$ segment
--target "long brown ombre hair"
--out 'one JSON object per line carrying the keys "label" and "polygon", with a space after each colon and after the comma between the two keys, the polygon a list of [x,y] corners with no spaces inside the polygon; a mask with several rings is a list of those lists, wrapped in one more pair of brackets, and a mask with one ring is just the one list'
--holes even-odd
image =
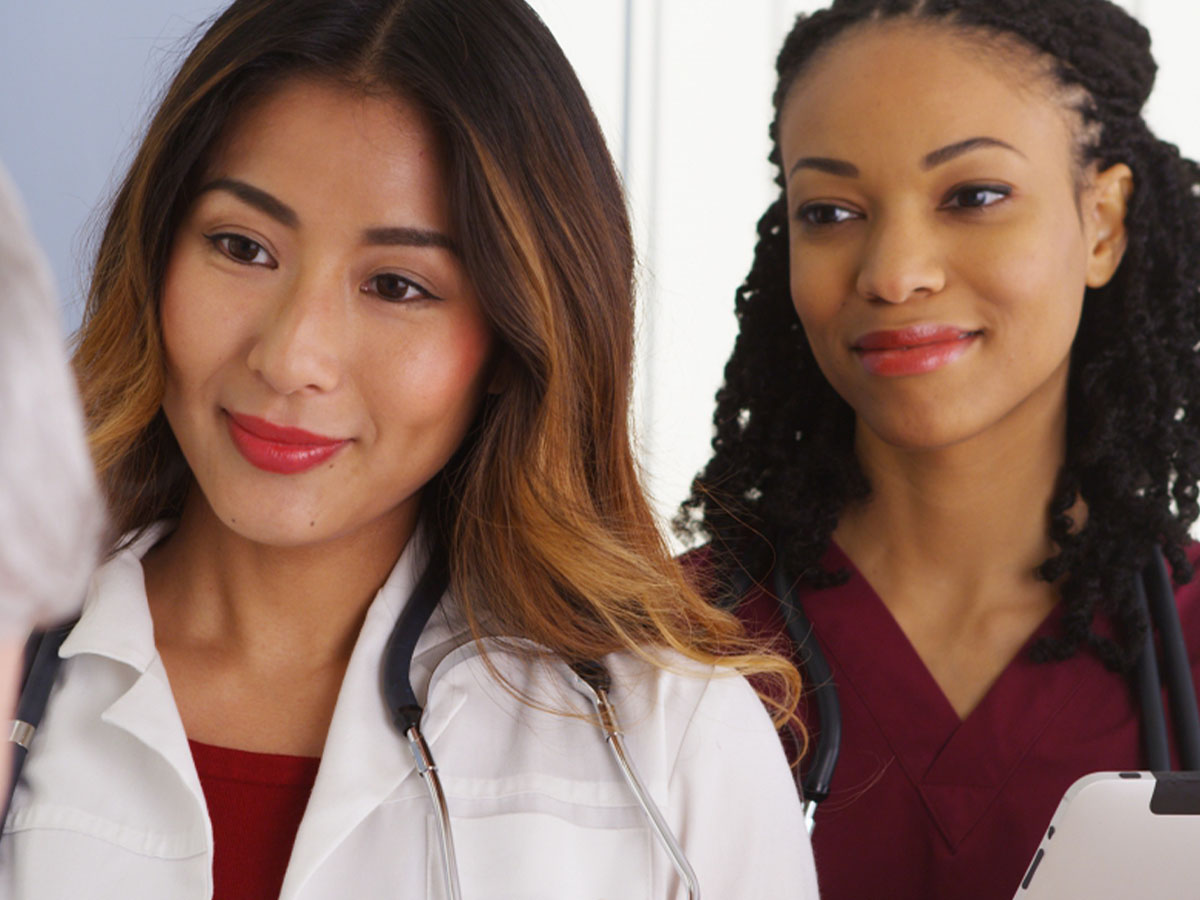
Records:
{"label": "long brown ombre hair", "polygon": [[520,0],[238,0],[213,22],[170,85],[118,195],[102,241],[75,357],[98,467],[120,531],[130,533],[180,512],[192,479],[161,410],[165,374],[157,306],[173,235],[193,200],[210,151],[235,112],[294,77],[317,77],[373,93],[401,95],[424,108],[443,142],[449,179],[449,202],[464,264],[497,339],[500,391],[487,397],[465,444],[422,494],[423,518],[449,551],[455,588],[474,631],[526,637],[571,661],[593,659],[612,651],[669,647],[696,661],[723,660],[739,669],[774,676],[780,709],[793,709],[799,677],[785,660],[755,651],[730,615],[712,608],[692,590],[668,552],[641,491],[627,430],[633,346],[633,248],[622,189],[589,104],[566,58],[538,17]]}

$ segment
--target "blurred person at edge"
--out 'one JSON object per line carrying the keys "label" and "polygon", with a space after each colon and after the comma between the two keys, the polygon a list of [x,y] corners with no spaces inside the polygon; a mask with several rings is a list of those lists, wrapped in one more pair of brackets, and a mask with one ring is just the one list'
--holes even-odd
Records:
{"label": "blurred person at edge", "polygon": [[[102,501],[88,451],[80,404],[64,347],[51,277],[30,229],[14,184],[0,165],[0,710],[13,708],[25,641],[32,628],[62,622],[78,612],[87,581],[97,561],[105,520]],[[8,786],[7,742],[0,763],[0,784]]]}

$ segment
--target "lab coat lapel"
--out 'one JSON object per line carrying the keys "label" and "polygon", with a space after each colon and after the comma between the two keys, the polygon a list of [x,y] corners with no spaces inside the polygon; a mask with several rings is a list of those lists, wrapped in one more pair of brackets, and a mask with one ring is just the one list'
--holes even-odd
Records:
{"label": "lab coat lapel", "polygon": [[[350,836],[351,832],[408,778],[414,778],[414,792],[422,791],[408,745],[392,727],[382,695],[380,681],[381,664],[388,637],[419,576],[425,553],[412,541],[369,609],[342,683],[314,788],[295,840],[280,898],[286,900],[299,897],[307,881],[329,855]],[[440,609],[420,637],[413,664],[413,684],[419,698],[427,695],[430,671],[450,635]],[[438,694],[436,707],[424,718],[422,731],[432,748],[467,696],[443,691]]]}
{"label": "lab coat lapel", "polygon": [[149,610],[141,558],[159,539],[167,529],[166,523],[159,523],[97,570],[89,586],[80,619],[62,644],[59,655],[64,659],[84,653],[100,655],[128,665],[140,672],[145,672],[158,654],[154,641],[153,624]]}
{"label": "lab coat lapel", "polygon": [[[165,670],[160,659],[156,657],[128,690],[101,715],[102,721],[124,730],[163,757],[178,775],[197,805],[199,812],[207,809],[204,796],[183,725],[176,708]],[[211,826],[206,815],[201,815],[205,822],[206,842],[211,847],[212,841]]]}
{"label": "lab coat lapel", "polygon": [[[81,618],[61,646],[59,656],[65,659],[92,653],[129,666],[137,675],[131,686],[101,714],[101,720],[130,734],[169,763],[197,805],[197,814],[207,823],[203,793],[168,679],[154,643],[153,626],[146,596],[141,556],[160,539],[168,525],[159,523],[97,571],[90,586]],[[207,842],[211,846],[211,826],[206,824]]]}

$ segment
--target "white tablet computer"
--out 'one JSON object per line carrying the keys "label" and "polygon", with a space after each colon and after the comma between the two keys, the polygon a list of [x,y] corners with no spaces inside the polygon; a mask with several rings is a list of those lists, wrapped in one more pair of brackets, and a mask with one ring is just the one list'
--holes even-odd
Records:
{"label": "white tablet computer", "polygon": [[1013,900],[1060,900],[1064,898],[1161,900],[1184,900],[1200,898],[1200,773],[1103,772],[1085,776],[1073,784],[1065,794]]}

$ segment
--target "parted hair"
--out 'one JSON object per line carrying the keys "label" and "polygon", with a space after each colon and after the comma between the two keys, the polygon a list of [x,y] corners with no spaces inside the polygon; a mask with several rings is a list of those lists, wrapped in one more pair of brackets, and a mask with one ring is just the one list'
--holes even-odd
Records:
{"label": "parted hair", "polygon": [[[892,20],[932,25],[931,34],[1021,48],[1015,64],[1039,63],[1080,118],[1078,166],[1128,164],[1134,183],[1126,215],[1128,245],[1116,275],[1102,288],[1087,290],[1071,357],[1068,392],[1067,452],[1045,520],[1056,550],[1038,569],[1039,578],[1060,584],[1061,630],[1033,647],[1035,659],[1065,659],[1087,646],[1112,668],[1127,668],[1137,654],[1146,625],[1135,599],[1134,580],[1156,545],[1161,545],[1179,582],[1192,578],[1184,548],[1196,513],[1200,452],[1200,168],[1151,132],[1141,114],[1157,73],[1146,28],[1108,0],[837,0],[828,9],[798,18],[778,57],[771,153],[781,194],[760,219],[753,266],[735,296],[740,331],[717,398],[713,455],[697,479],[676,523],[682,534],[713,542],[726,568],[742,565],[759,578],[777,561],[815,589],[839,582],[846,574],[824,571],[820,562],[845,506],[868,498],[872,489],[853,453],[854,412],[833,390],[817,366],[789,296],[787,225],[777,121],[788,92],[817,53],[851,29]],[[1115,637],[1101,636],[1095,627],[1098,612],[1112,619]],[[1074,522],[1068,513],[1080,498],[1087,504],[1086,522]]]}
{"label": "parted hair", "polygon": [[136,532],[157,519],[178,515],[193,481],[161,410],[165,373],[157,304],[174,233],[194,199],[208,157],[234,113],[292,77],[314,77],[381,95],[394,94],[423,107],[440,137],[448,173],[448,198],[461,256],[497,341],[502,390],[487,396],[464,445],[421,495],[425,528],[448,549],[455,592],[475,632],[528,638],[567,660],[590,660],[623,648],[661,662],[663,647],[705,664],[720,660],[743,671],[768,675],[780,710],[793,708],[799,677],[784,659],[758,652],[733,618],[706,605],[672,560],[639,485],[628,429],[633,342],[633,248],[623,192],[595,117],[571,67],[543,23],[522,0],[237,0],[210,25],[169,86],[115,200],[101,242],[75,360],[90,425],[93,452],[121,532]]}

